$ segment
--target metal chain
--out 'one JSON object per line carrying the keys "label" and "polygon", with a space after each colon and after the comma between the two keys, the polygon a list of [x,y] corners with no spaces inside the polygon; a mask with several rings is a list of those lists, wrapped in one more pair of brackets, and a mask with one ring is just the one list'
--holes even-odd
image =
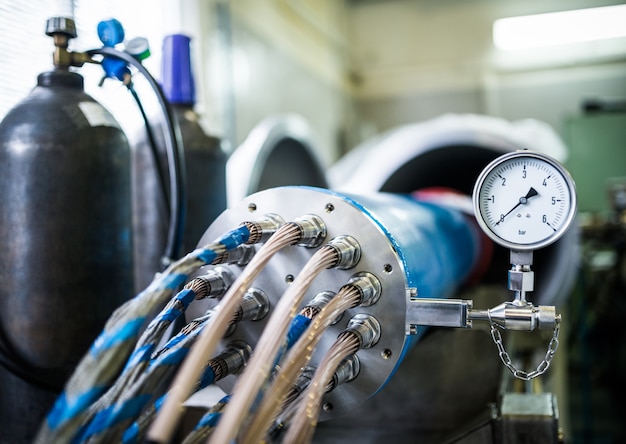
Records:
{"label": "metal chain", "polygon": [[491,336],[499,351],[499,356],[503,363],[511,372],[517,378],[527,381],[536,377],[544,373],[550,365],[559,344],[558,337],[560,329],[560,322],[556,321],[553,335],[549,343],[548,348],[543,360],[539,364],[536,369],[530,372],[526,372],[516,368],[513,364],[510,356],[505,349],[500,332],[497,328],[496,324],[490,321],[491,327]]}

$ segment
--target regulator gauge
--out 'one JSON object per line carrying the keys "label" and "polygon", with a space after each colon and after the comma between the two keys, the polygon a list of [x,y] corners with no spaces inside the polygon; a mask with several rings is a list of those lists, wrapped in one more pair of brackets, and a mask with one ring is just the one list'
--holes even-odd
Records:
{"label": "regulator gauge", "polygon": [[478,178],[473,191],[473,204],[478,223],[488,236],[497,243],[512,250],[527,251],[542,248],[554,242],[564,234],[574,219],[576,208],[576,196],[574,183],[568,172],[555,160],[544,154],[526,150],[520,150],[502,155],[487,165]]}

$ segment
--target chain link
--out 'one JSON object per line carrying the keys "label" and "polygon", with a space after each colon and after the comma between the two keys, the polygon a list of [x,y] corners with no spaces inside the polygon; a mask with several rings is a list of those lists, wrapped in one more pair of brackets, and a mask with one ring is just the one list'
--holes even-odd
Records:
{"label": "chain link", "polygon": [[503,363],[512,373],[516,378],[528,381],[544,373],[549,367],[558,347],[559,343],[558,339],[560,328],[560,321],[556,321],[553,335],[549,343],[548,348],[543,360],[539,363],[536,369],[530,372],[526,372],[517,368],[513,365],[511,357],[505,349],[501,335],[495,323],[491,322],[491,336],[499,351],[499,356]]}

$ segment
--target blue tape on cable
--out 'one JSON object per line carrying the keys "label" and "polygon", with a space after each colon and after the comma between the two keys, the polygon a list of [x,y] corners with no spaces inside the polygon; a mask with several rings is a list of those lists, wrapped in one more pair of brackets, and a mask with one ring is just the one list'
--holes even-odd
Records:
{"label": "blue tape on cable", "polygon": [[155,401],[154,406],[155,404],[155,409],[158,411],[162,405],[165,401],[167,394],[165,394]]}
{"label": "blue tape on cable", "polygon": [[195,298],[196,296],[195,292],[191,289],[183,289],[177,294],[176,299],[180,301],[186,309],[189,305]]}
{"label": "blue tape on cable", "polygon": [[144,317],[139,317],[124,324],[121,328],[116,331],[109,332],[105,331],[101,333],[99,337],[95,340],[90,349],[91,354],[96,357],[101,353],[107,350],[116,344],[127,340],[136,336],[144,323],[145,319]]}
{"label": "blue tape on cable", "polygon": [[176,320],[182,313],[182,311],[176,308],[171,308],[161,313],[153,322],[156,324],[156,323],[167,322],[172,322]]}
{"label": "blue tape on cable", "polygon": [[189,336],[184,334],[180,333],[179,333],[165,344],[160,351],[160,353],[161,353],[172,348],[182,341]]}
{"label": "blue tape on cable", "polygon": [[[131,426],[129,426],[122,436],[122,444],[137,444],[139,441],[139,436],[140,428],[138,423],[134,422]],[[154,408],[154,412],[157,412],[166,398],[166,394],[164,394],[154,402],[153,406]]]}
{"label": "blue tape on cable", "polygon": [[206,427],[215,427],[221,417],[222,413],[220,412],[214,412],[204,415],[198,423],[195,428],[197,430]]}
{"label": "blue tape on cable", "polygon": [[131,356],[129,357],[128,361],[124,370],[135,366],[142,362],[149,361],[152,354],[155,348],[155,344],[146,344],[133,352]]}
{"label": "blue tape on cable", "polygon": [[174,350],[169,353],[161,355],[155,360],[151,362],[151,367],[157,366],[168,365],[174,366],[175,365],[179,365],[184,359],[189,352],[189,348],[185,347]]}
{"label": "blue tape on cable", "polygon": [[120,404],[115,404],[99,412],[94,418],[87,429],[81,437],[81,441],[101,433],[113,427],[124,420],[135,417],[140,413],[142,409],[152,396],[149,394],[142,394],[126,401]]}
{"label": "blue tape on cable", "polygon": [[79,443],[83,442],[87,439],[95,434],[100,432],[106,427],[106,423],[114,407],[115,406],[111,406],[98,412],[87,426],[88,427],[83,428],[80,434],[75,437],[74,442]]}
{"label": "blue tape on cable", "polygon": [[168,289],[176,289],[185,282],[188,276],[184,274],[171,274],[161,277],[161,286]]}
{"label": "blue tape on cable", "polygon": [[206,264],[210,264],[211,263],[217,258],[217,254],[212,250],[208,249],[204,249],[200,248],[202,249],[196,249],[193,253],[198,259],[202,261]]}
{"label": "blue tape on cable", "polygon": [[139,424],[135,422],[125,431],[122,437],[122,443],[125,444],[137,444],[138,442],[140,429],[139,428]]}
{"label": "blue tape on cable", "polygon": [[291,348],[295,342],[299,339],[302,334],[311,323],[311,319],[298,313],[293,319],[287,334],[287,348]]}
{"label": "blue tape on cable", "polygon": [[249,238],[250,233],[248,229],[244,224],[242,226],[228,233],[222,237],[217,240],[216,243],[220,243],[224,245],[227,250],[231,250],[240,245],[246,242]]}
{"label": "blue tape on cable", "polygon": [[195,298],[195,292],[190,289],[183,289],[176,295],[175,299],[181,303],[183,307],[181,309],[174,307],[168,309],[163,311],[156,317],[150,322],[149,328],[153,327],[158,324],[164,322],[173,322],[187,309],[189,305]]}
{"label": "blue tape on cable", "polygon": [[106,387],[94,387],[75,399],[73,402],[67,399],[67,396],[65,392],[60,395],[47,417],[47,424],[51,430],[55,430],[61,426],[66,422],[70,420],[80,413],[90,405],[105,391]]}
{"label": "blue tape on cable", "polygon": [[125,420],[136,417],[139,415],[143,408],[148,402],[151,399],[152,395],[148,393],[137,396],[131,399],[126,401],[116,409],[109,422],[108,426],[112,427]]}
{"label": "blue tape on cable", "polygon": [[215,380],[215,374],[213,370],[210,366],[207,366],[204,371],[203,374],[200,379],[200,388],[204,388],[208,386],[214,382]]}
{"label": "blue tape on cable", "polygon": [[[219,412],[213,412],[205,414],[198,423],[195,428],[197,430],[204,427],[214,427],[217,423],[222,414],[220,410]],[[227,404],[232,396],[230,395],[225,395],[217,404]]]}

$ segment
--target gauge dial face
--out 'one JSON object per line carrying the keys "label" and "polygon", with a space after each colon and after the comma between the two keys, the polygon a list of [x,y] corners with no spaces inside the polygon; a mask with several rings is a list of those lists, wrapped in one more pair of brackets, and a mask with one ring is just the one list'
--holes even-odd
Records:
{"label": "gauge dial face", "polygon": [[576,209],[576,197],[574,183],[567,171],[555,160],[543,154],[525,150],[509,153],[501,156],[489,164],[480,175],[474,189],[473,200],[477,221],[488,236],[501,245],[516,250],[530,250],[544,247],[555,241],[564,234],[573,220]]}

